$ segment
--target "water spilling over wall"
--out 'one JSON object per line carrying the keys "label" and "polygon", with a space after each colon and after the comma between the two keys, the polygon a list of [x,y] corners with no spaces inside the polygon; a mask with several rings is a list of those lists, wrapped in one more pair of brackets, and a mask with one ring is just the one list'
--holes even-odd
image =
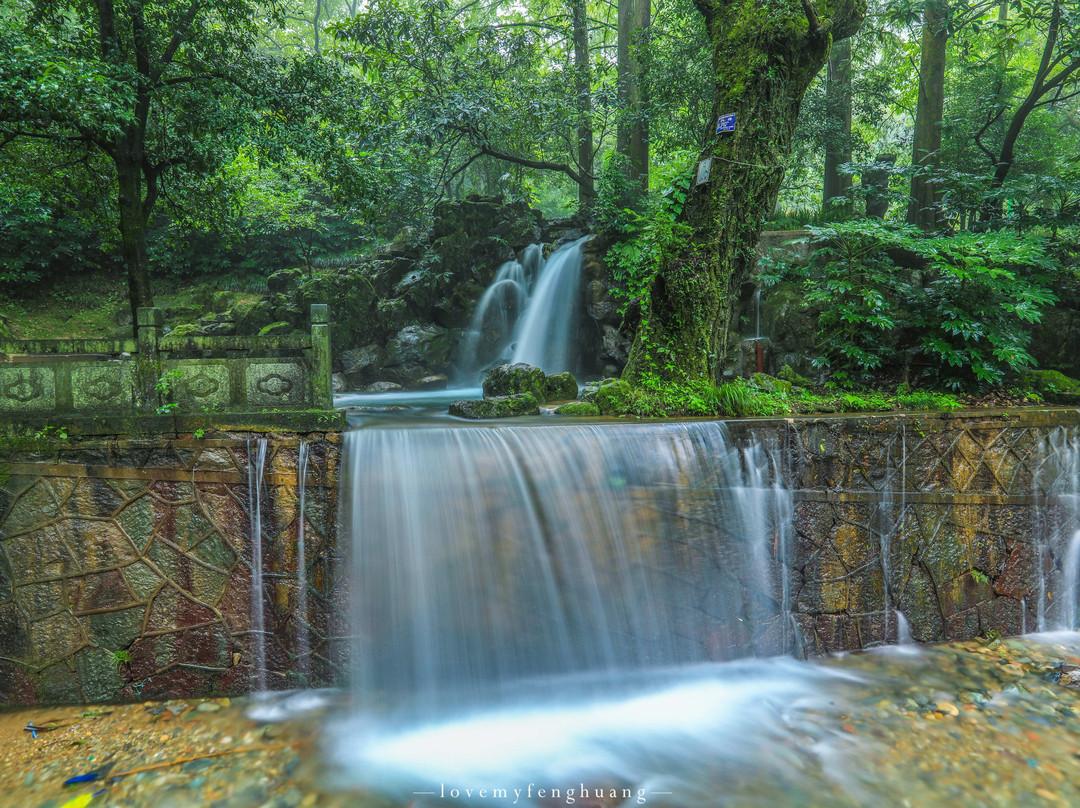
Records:
{"label": "water spilling over wall", "polygon": [[[773,583],[766,613],[789,612],[786,640],[783,623],[769,622],[765,645],[817,654],[898,642],[902,612],[917,642],[970,638],[992,631],[1013,633],[1069,625],[1070,543],[1080,526],[1076,505],[1077,412],[1049,410],[1028,412],[828,417],[727,422],[726,428],[745,454],[758,452],[769,461],[743,462],[743,485],[762,490],[747,474],[755,468],[773,484],[778,464],[791,492],[789,521],[780,516],[784,500],[773,496],[777,524],[791,529],[776,535],[777,557],[791,559],[787,575]],[[47,703],[244,692],[255,686],[249,471],[258,461],[243,435],[199,440],[67,441],[51,455],[9,453],[10,477],[0,491],[0,699]],[[485,450],[481,438],[450,438],[445,459],[420,470],[430,480],[470,475],[492,482],[490,497],[455,504],[450,525],[467,509],[492,511],[481,520],[489,536],[509,535],[514,556],[480,554],[478,570],[514,570],[515,559],[537,557],[517,525],[521,518],[539,520],[544,538],[576,535],[598,521],[627,544],[627,558],[677,560],[692,547],[690,571],[701,580],[707,564],[723,566],[730,530],[690,519],[678,530],[662,526],[657,508],[700,514],[713,502],[691,491],[726,454],[698,438],[670,436],[679,424],[619,424],[587,428],[611,431],[614,449],[590,437],[575,450],[560,447],[559,436],[584,427],[559,425],[507,439],[507,429],[461,429],[463,435],[498,435],[520,467],[515,477],[502,474],[505,456]],[[348,630],[340,623],[349,534],[335,525],[337,435],[309,435],[310,471],[299,473],[299,441],[271,435],[264,463],[262,521],[267,688],[341,680],[336,664]],[[613,454],[629,471],[608,478],[617,518],[608,519],[596,496],[581,487],[582,472]],[[524,510],[506,504],[533,501],[580,503],[590,521],[571,530],[534,503]],[[621,597],[613,548],[596,574],[606,598]],[[677,453],[674,465],[655,468],[656,442]],[[712,647],[725,649],[736,634],[721,619]],[[671,613],[691,629],[701,601]],[[583,611],[587,578],[566,577]],[[602,616],[618,628],[628,622],[606,604]],[[602,645],[581,652],[589,664],[609,653]],[[763,544],[766,567],[775,571],[771,536]],[[118,666],[111,654],[126,648],[134,660]],[[407,441],[371,431],[364,441]],[[638,591],[630,584],[630,610],[639,610]],[[342,481],[345,498],[351,498],[356,477]],[[493,588],[509,599],[511,577]],[[736,560],[750,572],[755,559],[742,554]],[[498,627],[505,623],[497,608],[487,616]],[[465,547],[476,552],[481,539],[470,537]],[[297,520],[304,480],[304,519]],[[401,483],[403,502],[416,493]],[[301,565],[299,525],[305,526]],[[378,477],[373,466],[359,480]]]}
{"label": "water spilling over wall", "polygon": [[661,667],[789,650],[793,639],[785,612],[784,564],[792,496],[781,484],[777,460],[762,441],[732,442],[723,424],[714,423],[478,428],[364,429],[346,435],[349,541],[353,554],[353,627],[358,639],[356,684],[360,699],[420,710],[485,701],[543,676],[579,674],[610,676]]}

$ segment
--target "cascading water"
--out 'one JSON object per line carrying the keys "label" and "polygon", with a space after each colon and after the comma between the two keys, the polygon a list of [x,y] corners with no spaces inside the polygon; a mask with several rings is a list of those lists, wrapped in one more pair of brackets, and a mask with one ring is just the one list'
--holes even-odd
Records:
{"label": "cascading water", "polygon": [[247,441],[250,539],[252,556],[251,561],[251,634],[253,639],[254,657],[255,688],[258,693],[266,690],[266,643],[264,582],[262,556],[263,537],[261,511],[267,448],[268,442],[266,438],[258,438],[253,452],[252,441]]}
{"label": "cascading water", "polygon": [[782,480],[776,449],[756,440],[738,447],[721,423],[441,428],[367,428],[346,435],[346,516],[353,556],[354,695],[359,717],[333,752],[343,771],[364,771],[370,785],[393,793],[436,778],[496,776],[597,777],[640,784],[660,776],[663,760],[639,744],[653,734],[689,733],[687,743],[724,745],[728,758],[748,748],[737,728],[750,721],[764,744],[781,706],[808,695],[817,673],[789,661],[726,663],[719,679],[711,661],[780,654],[794,647],[785,567],[792,499]]}
{"label": "cascading water", "polygon": [[525,249],[521,259],[504,263],[478,302],[458,352],[458,384],[475,384],[485,368],[498,361],[525,362],[536,365],[548,372],[559,372],[573,369],[581,289],[582,248],[588,236],[558,248],[545,263],[540,245],[534,244]]}
{"label": "cascading water", "polygon": [[[1036,473],[1036,490],[1043,503],[1036,510],[1042,522],[1036,535],[1042,534],[1038,555],[1038,630],[1056,629],[1075,630],[1080,626],[1080,438],[1075,431],[1058,428],[1047,437],[1044,447],[1044,459]],[[1057,570],[1049,570],[1049,557],[1061,559]],[[1056,578],[1052,586],[1048,576]]]}
{"label": "cascading water", "polygon": [[586,236],[557,250],[546,262],[538,278],[528,306],[515,330],[512,362],[522,362],[537,366],[549,373],[574,370],[574,356],[581,295],[582,248],[590,237]]}
{"label": "cascading water", "polygon": [[297,548],[297,593],[296,644],[299,672],[306,682],[310,680],[310,638],[307,595],[307,563],[305,542],[306,536],[306,485],[309,462],[310,447],[306,441],[301,440],[298,449],[298,463],[297,467],[298,483]]}
{"label": "cascading water", "polygon": [[772,573],[783,562],[780,538],[790,516],[790,493],[778,484],[767,452],[759,442],[743,450],[731,443],[720,423],[662,425],[358,430],[348,435],[354,586],[354,629],[360,636],[356,682],[360,696],[423,711],[488,700],[499,690],[539,676],[624,671],[782,651],[787,624]]}

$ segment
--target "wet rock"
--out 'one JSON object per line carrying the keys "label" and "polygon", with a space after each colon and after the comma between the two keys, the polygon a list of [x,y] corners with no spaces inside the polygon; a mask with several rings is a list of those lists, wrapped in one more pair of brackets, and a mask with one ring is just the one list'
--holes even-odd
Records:
{"label": "wet rock", "polygon": [[449,378],[444,374],[435,374],[419,379],[412,387],[416,390],[432,390],[445,389]]}
{"label": "wet rock", "polygon": [[485,398],[494,397],[502,397],[525,393],[531,394],[539,404],[547,401],[547,376],[540,368],[524,363],[499,365],[491,369],[483,382],[483,391]]}
{"label": "wet rock", "polygon": [[395,369],[403,383],[441,372],[446,368],[451,346],[447,329],[434,325],[413,325],[402,328],[388,343],[384,368]]}
{"label": "wet rock", "polygon": [[577,401],[567,403],[557,407],[554,411],[555,415],[587,417],[591,416],[595,417],[601,415],[599,407],[594,404],[587,402]]}
{"label": "wet rock", "polygon": [[479,400],[461,400],[453,402],[449,408],[449,415],[472,419],[488,419],[539,414],[539,404],[535,396],[530,393],[518,393],[513,395],[501,396],[494,396]]}
{"label": "wet rock", "polygon": [[584,401],[595,404],[602,414],[621,414],[626,412],[629,406],[630,388],[629,383],[621,379],[609,378],[585,386],[580,396]]}
{"label": "wet rock", "polygon": [[568,372],[547,375],[544,385],[545,401],[556,401],[574,399],[578,396],[578,385],[576,379]]}
{"label": "wet rock", "polygon": [[343,375],[354,388],[359,388],[371,383],[383,359],[383,348],[377,344],[373,343],[357,349],[344,351],[340,357]]}
{"label": "wet rock", "polygon": [[402,385],[392,382],[384,381],[379,381],[364,388],[364,392],[375,393],[384,393],[401,391],[404,389]]}
{"label": "wet rock", "polygon": [[339,393],[349,389],[349,384],[344,374],[340,373],[334,373],[331,378],[332,384],[332,392]]}

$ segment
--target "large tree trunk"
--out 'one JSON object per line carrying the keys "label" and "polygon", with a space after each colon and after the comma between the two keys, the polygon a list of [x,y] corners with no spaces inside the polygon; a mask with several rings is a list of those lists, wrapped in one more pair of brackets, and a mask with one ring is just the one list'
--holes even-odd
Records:
{"label": "large tree trunk", "polygon": [[[851,173],[843,173],[839,167],[852,161],[851,135],[852,122],[851,44],[849,39],[837,43],[833,46],[828,60],[826,90],[826,111],[829,123],[824,160],[823,208],[827,213],[833,206],[829,204],[831,200],[847,196],[853,185]],[[850,212],[850,205],[849,201],[836,212]]]}
{"label": "large tree trunk", "polygon": [[650,26],[651,0],[618,0],[617,73],[619,99],[622,110],[617,136],[617,152],[627,158],[628,176],[632,184],[637,185],[643,191],[647,191],[649,163],[649,124],[646,112],[647,92],[642,54],[641,34]]}
{"label": "large tree trunk", "polygon": [[943,116],[944,88],[947,35],[946,26],[946,11],[944,0],[926,0],[923,9],[918,97],[913,142],[912,162],[915,169],[911,183],[911,198],[906,221],[927,231],[936,230],[940,219],[940,192],[933,176],[938,167],[941,145],[941,124]]}
{"label": "large tree trunk", "polygon": [[150,288],[148,256],[146,242],[148,214],[144,204],[142,168],[138,159],[122,153],[116,160],[118,188],[119,224],[122,256],[127,270],[130,303],[133,330],[137,321],[137,308],[153,306],[153,299]]}
{"label": "large tree trunk", "polygon": [[588,210],[592,208],[595,195],[595,187],[593,177],[593,135],[591,121],[592,108],[591,91],[591,72],[589,58],[588,24],[585,0],[572,0],[575,90],[578,115],[577,138],[577,162],[581,178],[578,189],[579,209]]}
{"label": "large tree trunk", "polygon": [[851,36],[865,13],[865,0],[825,0],[816,7],[808,0],[781,0],[768,3],[733,0],[696,0],[705,18],[712,47],[712,64],[715,80],[712,130],[720,113],[737,114],[735,133],[715,135],[710,130],[702,157],[712,160],[709,180],[692,188],[680,218],[688,231],[671,242],[650,287],[624,376],[634,382],[650,376],[666,381],[714,381],[735,340],[734,318],[741,285],[747,282],[755,261],[756,245],[764,219],[773,211],[783,176],[783,158],[788,154],[798,112],[807,86],[824,65],[832,39]]}

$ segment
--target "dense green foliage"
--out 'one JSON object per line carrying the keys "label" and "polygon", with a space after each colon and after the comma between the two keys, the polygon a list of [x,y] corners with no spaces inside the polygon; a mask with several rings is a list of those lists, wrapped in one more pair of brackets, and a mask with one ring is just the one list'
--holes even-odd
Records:
{"label": "dense green foliage", "polygon": [[819,362],[832,368],[837,379],[847,383],[864,382],[873,374],[900,370],[956,390],[1001,383],[1007,375],[1034,363],[1027,349],[1030,324],[1040,321],[1043,309],[1057,299],[1051,290],[1056,266],[1042,237],[1001,231],[930,237],[911,227],[863,220],[809,228],[814,248],[810,262],[780,264],[775,274],[762,276],[767,284],[794,277],[803,283],[807,302],[818,310]]}

